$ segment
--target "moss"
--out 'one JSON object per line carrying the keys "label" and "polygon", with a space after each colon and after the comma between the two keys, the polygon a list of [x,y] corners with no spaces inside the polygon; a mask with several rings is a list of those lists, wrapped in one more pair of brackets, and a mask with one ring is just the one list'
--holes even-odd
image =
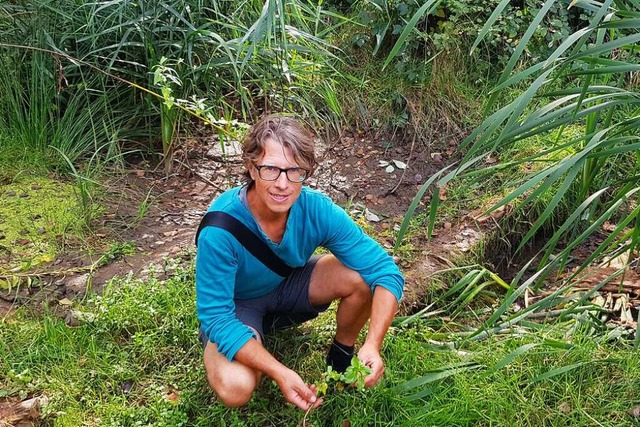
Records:
{"label": "moss", "polygon": [[22,271],[53,260],[66,241],[83,236],[83,214],[76,198],[73,185],[43,177],[20,176],[11,182],[0,185],[0,262],[5,268],[0,268],[0,272],[5,269],[13,272]]}

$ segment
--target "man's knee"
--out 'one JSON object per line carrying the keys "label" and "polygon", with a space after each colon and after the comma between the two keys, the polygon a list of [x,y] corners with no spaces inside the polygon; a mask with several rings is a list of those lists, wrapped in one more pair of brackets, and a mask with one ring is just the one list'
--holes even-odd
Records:
{"label": "man's knee", "polygon": [[362,277],[358,272],[349,268],[344,265],[333,255],[327,255],[319,260],[311,276],[310,293],[310,301],[315,305],[325,304],[333,300],[346,298],[350,300],[357,300],[363,303],[370,301],[371,297],[371,290]]}
{"label": "man's knee", "polygon": [[208,343],[203,359],[207,376],[208,383],[218,396],[219,400],[226,406],[231,407],[237,407],[245,405],[251,398],[254,391],[260,381],[261,375],[250,368],[237,362],[231,362],[218,352],[215,344]]}
{"label": "man's knee", "polygon": [[358,272],[350,270],[350,279],[351,293],[367,301],[372,299],[372,294],[371,289],[364,280]]}
{"label": "man's knee", "polygon": [[211,387],[215,392],[221,402],[228,407],[241,407],[248,403],[257,385],[255,376],[235,375],[224,375],[215,379],[215,382],[211,381],[213,380],[209,375],[209,383]]}

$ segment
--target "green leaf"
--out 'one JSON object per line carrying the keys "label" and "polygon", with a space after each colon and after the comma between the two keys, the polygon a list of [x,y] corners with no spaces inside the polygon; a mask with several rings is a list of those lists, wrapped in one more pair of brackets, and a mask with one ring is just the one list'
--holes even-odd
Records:
{"label": "green leaf", "polygon": [[513,362],[517,358],[521,355],[536,347],[540,345],[539,343],[532,343],[530,344],[526,344],[519,347],[504,358],[490,369],[489,368],[488,374],[493,373],[503,368]]}
{"label": "green leaf", "polygon": [[397,251],[401,244],[411,219],[413,216],[417,207],[425,193],[432,183],[454,165],[450,165],[430,177],[421,187],[413,199],[406,212],[402,223],[397,235],[393,251],[394,253]]}
{"label": "green leaf", "polygon": [[421,19],[425,13],[431,13],[440,0],[429,0],[422,5],[405,26],[400,36],[394,45],[384,62],[382,68],[383,71],[391,61],[400,51],[404,46],[406,40],[415,27],[419,19]]}
{"label": "green leaf", "polygon": [[406,391],[434,382],[438,381],[463,372],[481,368],[483,366],[473,362],[468,362],[445,367],[429,372],[421,377],[410,380],[398,386],[398,391]]}
{"label": "green leaf", "polygon": [[498,18],[504,9],[510,2],[510,0],[501,0],[485,23],[483,27],[480,31],[473,44],[470,50],[470,55],[473,54],[474,50],[489,32],[492,26]]}
{"label": "green leaf", "polygon": [[575,364],[565,366],[548,371],[538,376],[531,380],[531,383],[535,383],[546,380],[565,373],[570,371],[582,367],[590,362],[580,362]]}

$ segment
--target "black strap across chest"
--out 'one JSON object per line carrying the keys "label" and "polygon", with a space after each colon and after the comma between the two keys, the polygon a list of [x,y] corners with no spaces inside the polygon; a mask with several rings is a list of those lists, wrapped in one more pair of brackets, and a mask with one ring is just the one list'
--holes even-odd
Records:
{"label": "black strap across chest", "polygon": [[199,234],[205,227],[210,226],[221,228],[231,233],[241,245],[247,249],[250,253],[267,267],[277,274],[283,277],[287,277],[294,270],[277,256],[265,242],[241,222],[233,216],[221,211],[210,211],[205,214],[200,223],[196,233],[195,242],[197,247]]}

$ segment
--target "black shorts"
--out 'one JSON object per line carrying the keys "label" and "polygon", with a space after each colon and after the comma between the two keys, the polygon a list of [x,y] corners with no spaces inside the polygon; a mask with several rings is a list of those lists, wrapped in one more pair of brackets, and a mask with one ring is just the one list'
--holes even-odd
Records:
{"label": "black shorts", "polygon": [[[265,331],[268,334],[278,330],[287,328],[315,318],[329,307],[330,303],[320,306],[312,306],[309,300],[309,291],[311,274],[317,262],[323,256],[312,256],[304,266],[294,269],[291,275],[284,279],[276,289],[267,295],[252,299],[235,299],[236,315],[241,322],[257,331],[264,340]],[[200,328],[198,337],[204,348],[209,340]]]}

